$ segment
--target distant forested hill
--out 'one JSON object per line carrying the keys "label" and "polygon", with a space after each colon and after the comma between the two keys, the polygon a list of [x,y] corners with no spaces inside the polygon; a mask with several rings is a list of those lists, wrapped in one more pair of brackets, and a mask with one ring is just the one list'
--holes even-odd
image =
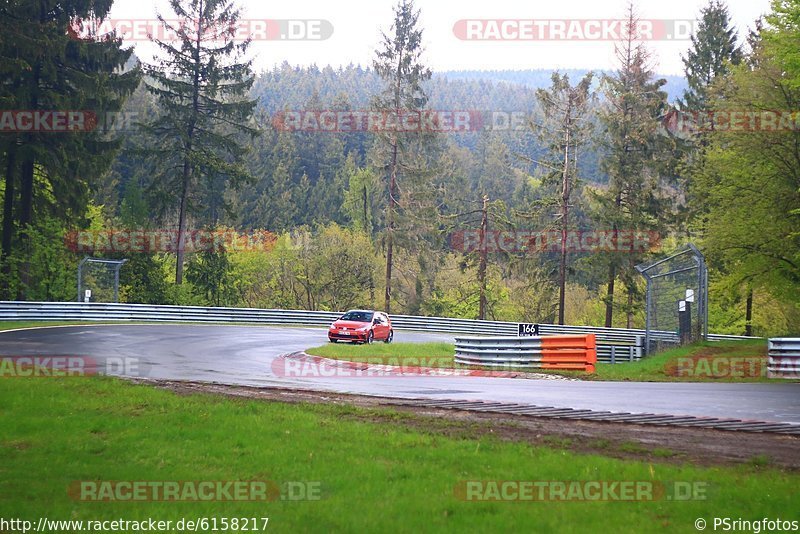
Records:
{"label": "distant forested hill", "polygon": [[[372,69],[352,64],[345,67],[293,66],[285,62],[257,74],[251,93],[258,102],[257,118],[264,133],[260,138],[244,141],[251,149],[248,167],[255,181],[224,195],[228,203],[238,206],[236,216],[226,222],[245,227],[263,227],[278,230],[333,221],[344,224],[348,221],[344,195],[355,168],[371,167],[375,135],[368,132],[288,132],[276,130],[273,123],[280,112],[298,110],[369,110],[373,98],[383,90],[384,84]],[[483,189],[494,199],[502,199],[510,209],[527,210],[531,202],[530,177],[540,178],[549,172],[537,162],[545,151],[536,131],[525,127],[515,130],[452,132],[439,136],[440,148],[438,178],[450,180],[450,189],[465,192]],[[424,86],[429,109],[478,111],[485,121],[494,114],[517,112],[527,118],[534,117],[537,109],[536,89],[550,87],[552,72],[547,70],[503,71],[456,71],[436,73]],[[147,184],[151,170],[131,154],[138,134],[131,131],[125,139],[125,145],[100,189],[98,204],[118,207],[131,190],[128,184]],[[601,134],[599,127],[578,156],[579,176],[585,183],[604,184],[608,179],[599,163],[601,155],[598,141]],[[127,103],[127,110],[146,116],[152,112],[151,96],[141,87]],[[219,198],[213,187],[199,205],[213,212],[218,209]],[[573,83],[577,83],[586,71],[567,71]],[[684,86],[683,80],[672,77],[671,92]]]}
{"label": "distant forested hill", "polygon": [[[503,82],[520,85],[532,88],[542,88],[550,86],[552,69],[532,69],[530,70],[478,70],[446,71],[438,74],[450,80],[484,81],[493,82]],[[670,102],[674,102],[677,98],[681,97],[687,87],[687,82],[683,76],[657,74],[656,77],[665,79],[667,83],[664,87]],[[589,69],[561,69],[560,73],[567,73],[572,81],[580,80],[587,73]],[[596,71],[597,75],[603,71]]]}
{"label": "distant forested hill", "polygon": [[[346,102],[355,109],[368,106],[371,97],[381,91],[382,83],[372,69],[350,64],[346,67],[298,67],[285,63],[260,73],[252,93],[258,96],[263,109],[270,113],[283,109],[295,109],[307,106],[310,102],[323,103]],[[537,69],[533,70],[462,71],[448,71],[435,73],[425,87],[432,109],[469,109],[515,111],[523,111],[533,109],[535,89],[550,87],[553,70]],[[682,76],[660,76],[668,81],[664,89],[668,94],[671,102],[683,94],[687,83]],[[574,83],[579,80],[589,71],[569,69],[560,72],[567,73]]]}

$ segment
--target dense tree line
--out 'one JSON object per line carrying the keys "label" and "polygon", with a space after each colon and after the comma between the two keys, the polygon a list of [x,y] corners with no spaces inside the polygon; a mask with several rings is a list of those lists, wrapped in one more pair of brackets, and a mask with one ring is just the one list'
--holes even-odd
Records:
{"label": "dense tree line", "polygon": [[[400,0],[370,67],[294,67],[285,63],[253,75],[237,43],[221,34],[207,41],[195,33],[163,46],[159,61],[142,69],[112,36],[77,41],[66,32],[74,17],[103,16],[109,8],[92,3],[69,12],[45,9],[41,32],[12,22],[26,17],[27,0],[5,3],[0,52],[6,80],[0,88],[4,109],[88,109],[126,112],[91,133],[39,134],[0,131],[3,194],[2,289],[5,298],[73,300],[75,265],[91,249],[75,252],[65,245],[69,232],[123,229],[176,231],[180,251],[95,250],[95,255],[129,260],[122,269],[122,299],[132,302],[169,303],[340,310],[359,305],[404,313],[641,327],[643,286],[634,265],[693,240],[712,264],[711,329],[718,332],[766,334],[796,331],[800,322],[800,235],[800,158],[797,127],[733,129],[717,123],[716,112],[752,110],[797,113],[800,100],[798,1],[775,1],[771,14],[741,43],[731,26],[726,6],[714,0],[705,7],[685,58],[686,82],[657,76],[648,47],[635,36],[636,16],[632,6],[626,14],[629,31],[617,45],[617,69],[605,72],[512,71],[429,73],[425,67],[424,36],[412,1]],[[382,132],[293,130],[280,121],[289,112],[327,110],[381,112],[468,111],[475,122],[469,131]],[[641,231],[661,235],[661,251],[591,252],[562,248],[571,230]],[[268,230],[273,238],[250,251],[230,243],[183,255],[185,230],[250,233]],[[480,233],[532,231],[552,234],[558,246],[539,251],[494,250],[483,242],[464,247]],[[171,9],[208,22],[210,32],[238,16],[234,5],[220,0],[172,0]],[[101,274],[88,275],[103,297]],[[75,82],[67,77],[73,72],[85,73]]]}

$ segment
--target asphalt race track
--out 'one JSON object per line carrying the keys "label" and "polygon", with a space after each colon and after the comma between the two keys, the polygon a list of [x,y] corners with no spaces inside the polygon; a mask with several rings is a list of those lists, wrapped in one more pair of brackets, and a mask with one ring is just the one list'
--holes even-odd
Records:
{"label": "asphalt race track", "polygon": [[[202,381],[249,386],[295,388],[392,397],[494,401],[582,409],[716,417],[800,424],[800,384],[794,383],[673,383],[604,382],[437,376],[378,376],[288,377],[272,372],[277,356],[327,343],[325,329],[308,328],[183,325],[112,325],[95,326],[53,327],[0,332],[0,357],[29,356],[87,356],[99,362],[136,362],[128,370],[114,373],[158,379]],[[413,342],[454,340],[452,335],[397,331],[394,340]]]}

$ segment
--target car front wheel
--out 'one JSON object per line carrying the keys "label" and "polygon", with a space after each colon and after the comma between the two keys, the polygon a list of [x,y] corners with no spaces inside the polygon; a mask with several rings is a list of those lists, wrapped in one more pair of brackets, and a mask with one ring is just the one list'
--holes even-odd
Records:
{"label": "car front wheel", "polygon": [[372,344],[374,336],[373,332],[374,331],[370,330],[367,335],[365,342],[365,344]]}

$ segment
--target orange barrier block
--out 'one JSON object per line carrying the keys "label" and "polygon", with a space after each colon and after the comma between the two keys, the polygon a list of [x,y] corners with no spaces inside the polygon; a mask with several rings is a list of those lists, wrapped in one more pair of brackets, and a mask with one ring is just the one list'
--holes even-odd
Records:
{"label": "orange barrier block", "polygon": [[592,374],[596,371],[597,353],[596,348],[596,338],[595,334],[588,334],[587,339],[592,347],[588,348],[587,347],[586,369],[585,369],[587,373]]}
{"label": "orange barrier block", "polygon": [[542,348],[542,368],[549,369],[578,370],[584,370],[588,373],[594,373],[596,369],[597,354],[596,349],[596,337],[594,333],[585,335],[553,336],[545,336],[541,338]]}
{"label": "orange barrier block", "polygon": [[573,363],[543,363],[541,366],[542,369],[565,370],[585,370],[587,365],[583,362]]}
{"label": "orange barrier block", "polygon": [[566,349],[546,349],[542,351],[542,363],[575,362],[586,363],[587,359],[587,353],[588,349],[575,349],[570,348]]}
{"label": "orange barrier block", "polygon": [[[587,335],[569,335],[547,336],[541,337],[542,346],[544,349],[589,348],[594,346],[594,334],[589,334]],[[591,341],[588,339],[591,337]]]}

